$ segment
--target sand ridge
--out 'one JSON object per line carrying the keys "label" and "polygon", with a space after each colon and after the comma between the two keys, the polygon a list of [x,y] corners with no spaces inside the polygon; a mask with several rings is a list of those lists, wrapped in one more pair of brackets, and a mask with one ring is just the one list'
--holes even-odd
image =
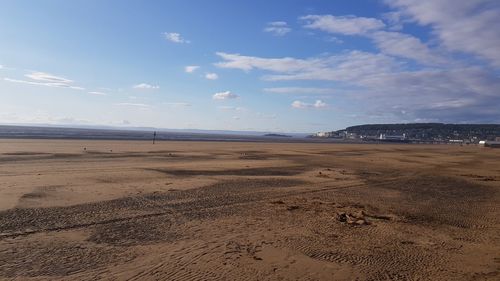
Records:
{"label": "sand ridge", "polygon": [[500,193],[500,150],[446,145],[381,145],[184,142],[160,142],[154,144],[136,141],[0,140],[0,279],[43,280],[419,280],[497,280],[500,276]]}

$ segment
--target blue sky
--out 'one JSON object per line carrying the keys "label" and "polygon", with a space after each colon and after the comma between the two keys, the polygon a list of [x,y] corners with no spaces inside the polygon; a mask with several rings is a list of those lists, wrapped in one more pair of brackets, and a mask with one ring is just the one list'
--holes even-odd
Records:
{"label": "blue sky", "polygon": [[500,2],[492,0],[455,1],[451,0],[337,1],[179,1],[32,1],[0,1],[0,123],[136,126],[238,130],[258,130],[292,132],[311,132],[338,129],[354,124],[408,122],[500,123]]}

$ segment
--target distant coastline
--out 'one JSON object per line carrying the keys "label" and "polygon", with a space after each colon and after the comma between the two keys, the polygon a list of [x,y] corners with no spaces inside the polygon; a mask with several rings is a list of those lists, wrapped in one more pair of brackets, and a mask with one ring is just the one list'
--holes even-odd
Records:
{"label": "distant coastline", "polygon": [[302,136],[287,136],[279,134],[271,133],[263,135],[261,134],[245,134],[237,132],[233,132],[221,133],[221,131],[215,131],[211,134],[210,131],[196,132],[174,131],[147,129],[122,129],[120,128],[106,129],[59,127],[20,126],[7,125],[0,125],[0,138],[9,139],[77,139],[100,140],[143,140],[145,141],[152,140],[154,132],[156,132],[156,141],[231,141],[254,142],[284,142],[311,142],[311,140]]}

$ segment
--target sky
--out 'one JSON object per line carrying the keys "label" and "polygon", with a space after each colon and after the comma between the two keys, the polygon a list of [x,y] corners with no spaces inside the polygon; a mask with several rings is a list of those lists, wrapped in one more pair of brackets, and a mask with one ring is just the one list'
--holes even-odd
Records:
{"label": "sky", "polygon": [[349,1],[319,0],[261,0],[245,1],[223,0],[120,1],[104,0],[0,0],[0,124],[104,125],[111,126],[290,132],[313,132],[334,130],[357,124],[428,122],[461,123],[500,123],[500,0],[353,0]]}

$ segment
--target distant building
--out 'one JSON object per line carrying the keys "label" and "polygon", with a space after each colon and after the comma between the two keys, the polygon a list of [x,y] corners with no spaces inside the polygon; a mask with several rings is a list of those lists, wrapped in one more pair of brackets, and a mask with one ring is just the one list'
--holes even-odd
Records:
{"label": "distant building", "polygon": [[334,132],[317,132],[317,133],[313,135],[313,137],[324,138],[329,138],[338,137],[338,135]]}
{"label": "distant building", "polygon": [[319,132],[314,135],[314,136],[319,137],[328,137],[328,132]]}
{"label": "distant building", "polygon": [[392,135],[380,134],[379,139],[382,140],[400,141],[406,140],[406,134],[404,133],[401,135]]}
{"label": "distant building", "polygon": [[346,131],[346,138],[351,139],[356,139],[358,138],[358,134],[356,133],[347,133]]}

